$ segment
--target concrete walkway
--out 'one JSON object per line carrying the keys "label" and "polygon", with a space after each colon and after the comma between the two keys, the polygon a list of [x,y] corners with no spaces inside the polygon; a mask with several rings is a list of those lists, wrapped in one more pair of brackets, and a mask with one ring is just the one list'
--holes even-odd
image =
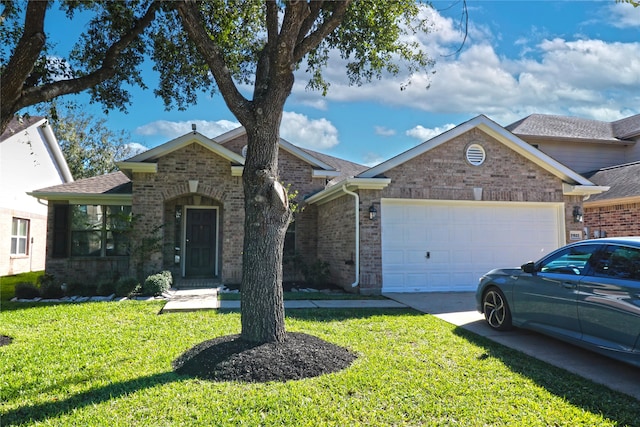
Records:
{"label": "concrete walkway", "polygon": [[534,332],[516,328],[507,332],[495,331],[487,325],[482,315],[475,309],[475,292],[459,292],[457,293],[410,293],[404,294],[396,293],[384,295],[422,312],[431,314],[448,322],[533,357],[576,374],[617,391],[627,394],[640,400],[640,369],[543,335]]}
{"label": "concrete walkway", "polygon": [[[240,300],[218,300],[217,288],[209,289],[188,289],[171,291],[169,299],[160,313],[181,312],[203,310],[228,309],[234,310],[240,308]],[[339,300],[289,300],[284,302],[285,309],[331,308],[407,308],[407,305],[391,299],[365,300],[352,299],[350,300]]]}

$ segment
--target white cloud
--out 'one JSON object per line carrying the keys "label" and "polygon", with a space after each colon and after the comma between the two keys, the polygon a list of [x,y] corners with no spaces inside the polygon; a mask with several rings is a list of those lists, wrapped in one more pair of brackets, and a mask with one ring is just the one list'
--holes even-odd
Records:
{"label": "white cloud", "polygon": [[374,129],[376,135],[383,136],[392,136],[396,135],[396,131],[393,129],[387,128],[383,126],[375,126]]}
{"label": "white cloud", "polygon": [[192,131],[192,124],[196,124],[197,131],[207,137],[212,138],[239,127],[239,123],[226,120],[212,121],[199,120],[185,121],[172,121],[160,120],[146,124],[135,129],[136,134],[148,136],[160,136],[168,138],[176,138]]}
{"label": "white cloud", "polygon": [[605,16],[609,17],[607,21],[612,25],[618,28],[640,28],[640,7],[633,7],[633,5],[626,3],[616,3],[609,4],[605,11]]}
{"label": "white cloud", "polygon": [[[506,124],[535,112],[555,114],[589,114],[582,117],[603,120],[620,119],[630,112],[637,115],[640,102],[640,42],[611,42],[584,37],[578,39],[550,38],[548,32],[534,28],[532,34],[536,40],[548,36],[536,44],[532,39],[511,41],[513,47],[517,47],[519,57],[508,57],[496,52],[496,41],[503,36],[491,34],[487,28],[470,22],[468,37],[463,50],[456,56],[446,56],[457,48],[462,38],[457,22],[442,16],[434,10],[429,10],[435,31],[425,35],[416,36],[423,47],[437,60],[433,76],[430,69],[413,76],[412,83],[406,90],[400,91],[401,84],[407,79],[407,75],[391,76],[360,86],[349,86],[345,74],[345,61],[333,56],[323,75],[332,84],[325,99],[320,93],[304,90],[306,83],[304,74],[299,72],[292,100],[310,105],[320,98],[323,109],[327,107],[327,102],[366,102],[443,114],[486,115],[500,123]],[[618,16],[617,21],[629,27],[640,25],[640,8],[634,8],[627,4],[610,5],[611,16]],[[508,42],[501,40],[502,45]]]}
{"label": "white cloud", "polygon": [[442,127],[437,127],[429,129],[422,126],[423,125],[418,125],[411,129],[406,131],[406,135],[417,139],[421,141],[426,141],[439,135],[455,127],[455,124],[447,124]]}
{"label": "white cloud", "polygon": [[144,145],[141,144],[136,142],[131,142],[126,144],[126,145],[129,150],[129,154],[128,152],[129,157],[132,157],[143,152],[147,151],[149,148]]}
{"label": "white cloud", "polygon": [[384,157],[383,157],[377,153],[369,152],[368,152],[364,154],[363,159],[364,160],[362,164],[366,166],[372,167],[377,165],[381,163],[386,160],[388,159]]}
{"label": "white cloud", "polygon": [[284,112],[280,130],[280,136],[286,140],[298,146],[315,150],[327,150],[339,144],[338,131],[334,125],[328,120],[324,118],[320,119],[310,119],[305,115],[293,112]]}

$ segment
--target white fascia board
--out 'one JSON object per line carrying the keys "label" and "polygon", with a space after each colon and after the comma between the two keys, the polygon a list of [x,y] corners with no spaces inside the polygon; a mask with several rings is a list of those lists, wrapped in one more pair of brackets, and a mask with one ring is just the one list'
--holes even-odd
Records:
{"label": "white fascia board", "polygon": [[126,164],[131,162],[135,163],[151,161],[194,143],[197,143],[226,159],[233,163],[243,165],[245,161],[243,157],[224,147],[214,140],[212,140],[197,132],[191,132],[159,146],[139,154],[121,163]]}
{"label": "white fascia board", "polygon": [[142,162],[120,161],[115,163],[121,171],[128,171],[140,173],[157,173],[157,163]]}
{"label": "white fascia board", "polygon": [[595,185],[574,171],[563,165],[532,146],[488,118],[484,115],[480,115],[413,148],[358,175],[358,177],[373,177],[383,173],[463,134],[473,129],[477,128],[554,175],[566,181],[588,186]]}
{"label": "white fascia board", "polygon": [[29,192],[27,194],[38,199],[53,201],[67,201],[71,204],[76,204],[97,205],[101,204],[108,205],[132,205],[132,194],[94,194],[72,193],[57,193],[35,192]]}
{"label": "white fascia board", "polygon": [[584,185],[574,185],[566,183],[563,183],[563,195],[569,195],[588,196],[602,193],[609,190],[611,188],[608,186]]}
{"label": "white fascia board", "polygon": [[231,168],[231,175],[234,176],[242,176],[244,168],[244,166],[238,166],[232,165]]}
{"label": "white fascia board", "polygon": [[476,126],[481,130],[511,149],[564,181],[568,181],[585,186],[595,186],[592,182],[582,176],[571,169],[558,162],[502,127],[490,121],[486,121]]}
{"label": "white fascia board", "polygon": [[331,177],[331,178],[340,176],[340,172],[333,170],[323,170],[313,169],[312,172],[312,177],[315,178],[327,178]]}
{"label": "white fascia board", "polygon": [[587,208],[605,207],[603,206],[620,205],[627,204],[640,203],[640,196],[631,196],[633,197],[616,198],[600,200],[593,201],[585,200],[583,203],[583,207]]}
{"label": "white fascia board", "polygon": [[366,190],[381,190],[387,187],[391,182],[391,178],[351,178],[339,182],[305,199],[305,202],[309,204],[323,204],[335,199],[345,194],[343,190],[343,187],[348,189],[349,191]]}
{"label": "white fascia board", "polygon": [[336,170],[333,167],[325,163],[309,154],[298,147],[285,140],[280,137],[280,147],[297,157],[315,167],[321,168],[327,170],[332,171]]}

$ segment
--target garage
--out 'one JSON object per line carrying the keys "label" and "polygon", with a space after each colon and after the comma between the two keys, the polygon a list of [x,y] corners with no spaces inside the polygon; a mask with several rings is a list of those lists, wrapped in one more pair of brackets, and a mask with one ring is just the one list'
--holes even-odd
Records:
{"label": "garage", "polygon": [[479,277],[491,269],[501,267],[517,267],[528,261],[536,259],[565,244],[563,203],[504,202],[393,199],[381,199],[382,292],[413,292],[468,291],[475,290]]}

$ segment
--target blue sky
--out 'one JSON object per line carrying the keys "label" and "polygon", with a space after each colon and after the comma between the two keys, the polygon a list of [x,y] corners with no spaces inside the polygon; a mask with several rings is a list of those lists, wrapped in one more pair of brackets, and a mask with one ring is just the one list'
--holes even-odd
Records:
{"label": "blue sky", "polygon": [[[348,87],[343,62],[333,58],[325,74],[332,85],[327,96],[305,90],[306,77],[302,71],[296,75],[296,85],[285,107],[281,136],[294,144],[363,164],[373,165],[394,156],[479,114],[483,114],[504,126],[533,113],[558,114],[610,121],[640,113],[640,8],[611,1],[480,1],[468,0],[469,21],[468,36],[460,53],[454,54],[462,42],[463,30],[461,26],[462,3],[455,1],[434,1],[432,9],[424,9],[434,24],[432,33],[416,37],[436,62],[434,68],[414,76],[408,89],[400,92],[400,85],[407,76],[390,76],[360,87]],[[150,90],[133,90],[133,102],[127,114],[112,112],[106,117],[109,128],[129,131],[132,141],[150,148],[188,132],[194,122],[202,134],[213,137],[239,125],[220,97],[200,96],[199,104],[184,111],[165,111],[161,100],[154,97],[152,90],[157,78],[150,72],[146,80]],[[102,116],[100,105],[88,106],[87,110]],[[51,27],[69,24],[58,19]],[[86,102],[86,96],[78,96],[80,102]]]}

